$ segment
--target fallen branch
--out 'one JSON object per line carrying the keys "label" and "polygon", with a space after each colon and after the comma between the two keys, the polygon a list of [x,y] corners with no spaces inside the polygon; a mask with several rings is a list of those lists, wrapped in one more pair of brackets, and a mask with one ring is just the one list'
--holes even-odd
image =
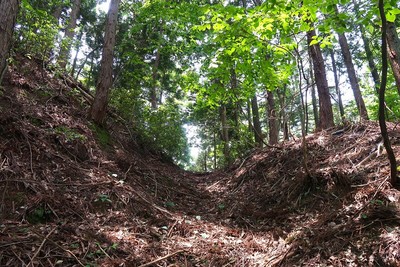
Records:
{"label": "fallen branch", "polygon": [[177,254],[184,252],[184,250],[181,250],[177,251],[173,253],[167,255],[159,258],[150,262],[147,263],[139,266],[140,267],[145,267],[150,266],[156,263],[169,258]]}

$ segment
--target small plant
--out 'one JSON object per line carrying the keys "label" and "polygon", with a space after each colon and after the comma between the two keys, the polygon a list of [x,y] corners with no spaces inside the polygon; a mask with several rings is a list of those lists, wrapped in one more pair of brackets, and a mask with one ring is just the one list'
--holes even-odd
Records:
{"label": "small plant", "polygon": [[99,196],[98,194],[98,198],[94,201],[96,202],[107,203],[112,203],[112,201],[109,197],[108,195],[104,194],[100,194]]}
{"label": "small plant", "polygon": [[176,206],[176,204],[175,203],[171,201],[167,201],[166,203],[165,201],[165,207],[171,208]]}
{"label": "small plant", "polygon": [[59,126],[54,129],[55,133],[62,135],[64,135],[67,141],[73,141],[75,140],[86,141],[86,137],[83,135],[77,132],[73,129],[63,126]]}
{"label": "small plant", "polygon": [[32,212],[28,214],[27,219],[28,222],[32,224],[35,224],[44,223],[50,219],[50,214],[51,216],[52,212],[48,210],[43,207],[36,207]]}
{"label": "small plant", "polygon": [[90,124],[89,127],[95,134],[97,139],[102,147],[106,147],[110,146],[111,142],[111,138],[110,135],[107,130],[93,123],[94,124]]}
{"label": "small plant", "polygon": [[381,205],[379,206],[384,205],[384,202],[381,200],[371,200],[370,203],[372,204]]}

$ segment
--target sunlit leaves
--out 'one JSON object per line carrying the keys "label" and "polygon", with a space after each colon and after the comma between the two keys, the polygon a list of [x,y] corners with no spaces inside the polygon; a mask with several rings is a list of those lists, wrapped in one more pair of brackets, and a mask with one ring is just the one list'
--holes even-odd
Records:
{"label": "sunlit leaves", "polygon": [[400,14],[400,9],[394,8],[387,11],[386,16],[387,21],[390,22],[394,22],[396,19],[396,15]]}

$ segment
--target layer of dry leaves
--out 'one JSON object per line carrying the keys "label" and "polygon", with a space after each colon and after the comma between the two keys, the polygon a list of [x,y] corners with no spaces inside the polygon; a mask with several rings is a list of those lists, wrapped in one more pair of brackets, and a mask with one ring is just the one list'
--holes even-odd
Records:
{"label": "layer of dry leaves", "polygon": [[[111,138],[107,142],[99,141],[101,133],[86,119],[89,97],[82,97],[81,86],[65,79],[56,78],[52,72],[42,69],[42,63],[19,56],[7,76],[0,94],[0,248],[0,266],[400,266],[400,193],[388,184],[389,170],[385,152],[382,148],[378,125],[373,122],[345,126],[308,136],[306,150],[300,140],[293,140],[275,147],[255,151],[226,170],[207,174],[197,174],[184,171],[138,142],[129,127],[116,118],[109,119],[107,131]],[[400,126],[389,124],[390,132],[396,155],[400,155]]]}

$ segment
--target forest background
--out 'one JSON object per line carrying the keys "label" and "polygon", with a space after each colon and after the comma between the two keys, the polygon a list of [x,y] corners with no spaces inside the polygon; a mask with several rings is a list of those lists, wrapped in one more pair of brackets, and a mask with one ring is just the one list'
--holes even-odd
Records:
{"label": "forest background", "polygon": [[[43,64],[80,81],[83,87],[96,94],[89,116],[100,125],[106,125],[106,110],[115,110],[135,130],[137,138],[153,149],[162,151],[182,167],[197,171],[205,171],[221,168],[246,155],[253,148],[275,145],[279,142],[300,137],[312,132],[327,129],[336,125],[365,120],[378,120],[378,94],[384,62],[381,57],[382,41],[382,23],[377,1],[346,0],[312,1],[270,1],[252,0],[220,1],[216,0],[170,1],[153,0],[149,1],[111,0],[110,4],[100,0],[53,0],[49,1],[23,0],[14,2],[20,5],[13,34],[13,52],[40,60]],[[386,28],[387,55],[390,64],[385,101],[386,120],[395,121],[400,117],[400,43],[398,35],[399,2],[393,0],[382,2],[387,21]],[[189,146],[196,146],[197,157],[192,160]]]}

